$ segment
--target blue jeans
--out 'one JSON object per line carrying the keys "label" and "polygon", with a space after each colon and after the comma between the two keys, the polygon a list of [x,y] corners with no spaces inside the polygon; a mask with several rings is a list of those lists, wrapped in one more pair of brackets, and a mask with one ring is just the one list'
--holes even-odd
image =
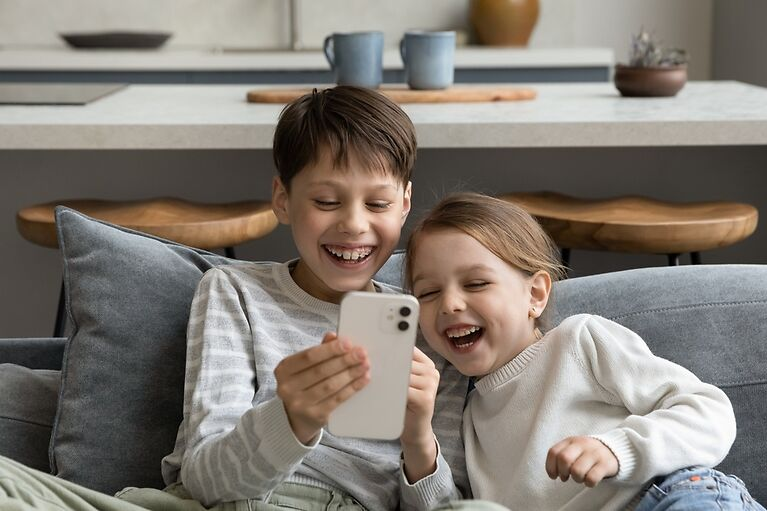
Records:
{"label": "blue jeans", "polygon": [[729,476],[713,469],[693,467],[679,470],[657,479],[640,501],[635,511],[685,511],[712,510],[733,511],[737,510],[756,511],[765,511],[765,509],[751,497],[743,482],[735,476]]}

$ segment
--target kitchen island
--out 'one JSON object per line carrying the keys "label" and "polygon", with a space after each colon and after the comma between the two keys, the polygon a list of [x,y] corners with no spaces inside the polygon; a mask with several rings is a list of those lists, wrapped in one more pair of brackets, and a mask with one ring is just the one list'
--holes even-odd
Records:
{"label": "kitchen island", "polygon": [[[416,126],[420,148],[428,149],[489,148],[634,147],[742,145],[767,145],[767,89],[736,82],[690,82],[675,98],[622,98],[610,83],[564,84],[529,84],[539,94],[535,100],[480,103],[404,104],[404,108]],[[116,149],[139,150],[239,150],[270,149],[274,126],[283,105],[246,103],[246,92],[257,87],[228,85],[212,86],[133,85],[85,106],[0,106],[0,149],[23,150],[93,150]]]}
{"label": "kitchen island", "polygon": [[[734,82],[691,82],[674,98],[638,99],[621,98],[609,83],[559,84],[530,84],[538,93],[536,100],[504,103],[424,104],[403,105],[418,130],[419,150],[414,177],[414,217],[446,192],[469,189],[493,193],[547,189],[585,197],[642,194],[666,200],[736,200],[750,203],[767,212],[767,89]],[[0,236],[4,249],[0,254],[0,275],[7,290],[0,298],[0,336],[48,335],[52,328],[61,270],[57,252],[27,243],[15,232],[15,211],[29,204],[73,197],[120,199],[173,195],[210,202],[269,197],[274,168],[271,156],[271,137],[282,105],[247,104],[244,94],[255,86],[218,86],[134,85],[84,106],[0,107]],[[573,276],[665,263],[665,256],[573,252]],[[767,229],[760,225],[752,237],[735,246],[703,253],[703,263],[767,263]],[[268,237],[242,246],[238,252],[242,258],[279,260],[294,256],[287,228],[280,228]]]}

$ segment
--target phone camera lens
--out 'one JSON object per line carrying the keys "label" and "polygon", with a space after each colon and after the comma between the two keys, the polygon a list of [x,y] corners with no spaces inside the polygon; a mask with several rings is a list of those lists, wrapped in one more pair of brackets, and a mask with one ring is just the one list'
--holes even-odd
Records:
{"label": "phone camera lens", "polygon": [[410,315],[411,311],[410,307],[404,306],[400,308],[399,312],[401,316],[406,317]]}
{"label": "phone camera lens", "polygon": [[398,323],[398,327],[400,331],[404,331],[408,329],[409,327],[409,323],[405,321],[401,321]]}

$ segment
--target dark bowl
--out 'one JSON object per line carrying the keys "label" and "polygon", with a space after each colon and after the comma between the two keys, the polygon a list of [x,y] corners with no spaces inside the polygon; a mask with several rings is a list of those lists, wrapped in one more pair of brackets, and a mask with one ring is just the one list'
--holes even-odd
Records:
{"label": "dark bowl", "polygon": [[161,46],[170,38],[172,34],[167,32],[145,32],[116,31],[112,32],[99,32],[59,34],[69,45],[75,48],[82,48],[101,49],[105,48],[118,49],[142,49],[157,48]]}
{"label": "dark bowl", "polygon": [[685,64],[674,66],[650,67],[635,67],[618,64],[615,68],[614,83],[622,96],[631,97],[668,97],[676,95],[678,91],[682,89],[687,80],[687,68]]}

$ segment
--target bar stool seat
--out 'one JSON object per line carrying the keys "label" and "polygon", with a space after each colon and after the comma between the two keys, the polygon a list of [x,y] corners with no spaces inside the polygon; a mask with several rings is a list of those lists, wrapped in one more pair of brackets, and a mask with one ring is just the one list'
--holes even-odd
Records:
{"label": "bar stool seat", "polygon": [[56,205],[64,205],[94,218],[201,249],[213,249],[229,247],[263,237],[276,227],[278,222],[268,201],[250,201],[216,204],[200,203],[174,198],[155,198],[146,200],[126,201],[112,201],[83,199],[55,201],[23,208],[17,212],[17,229],[25,239],[39,245],[54,248],[58,247],[54,215]]}
{"label": "bar stool seat", "polygon": [[662,201],[640,196],[630,196],[602,199],[583,199],[552,192],[507,193],[500,198],[519,205],[538,219],[544,228],[563,251],[573,249],[639,253],[668,254],[670,264],[678,264],[678,255],[690,252],[694,263],[699,263],[701,251],[732,245],[748,237],[755,231],[758,220],[758,210],[749,204],[719,201],[686,203]]}
{"label": "bar stool seat", "polygon": [[[228,257],[235,257],[233,247],[247,241],[261,238],[274,230],[278,223],[269,201],[247,201],[216,204],[192,202],[176,198],[164,198],[129,201],[116,201],[81,199],[55,201],[22,208],[16,213],[17,228],[22,237],[38,245],[53,248],[58,247],[54,213],[56,205],[64,205],[91,217],[190,246],[206,250],[223,249]],[[54,328],[54,338],[64,334],[63,284],[59,301],[59,307]]]}

